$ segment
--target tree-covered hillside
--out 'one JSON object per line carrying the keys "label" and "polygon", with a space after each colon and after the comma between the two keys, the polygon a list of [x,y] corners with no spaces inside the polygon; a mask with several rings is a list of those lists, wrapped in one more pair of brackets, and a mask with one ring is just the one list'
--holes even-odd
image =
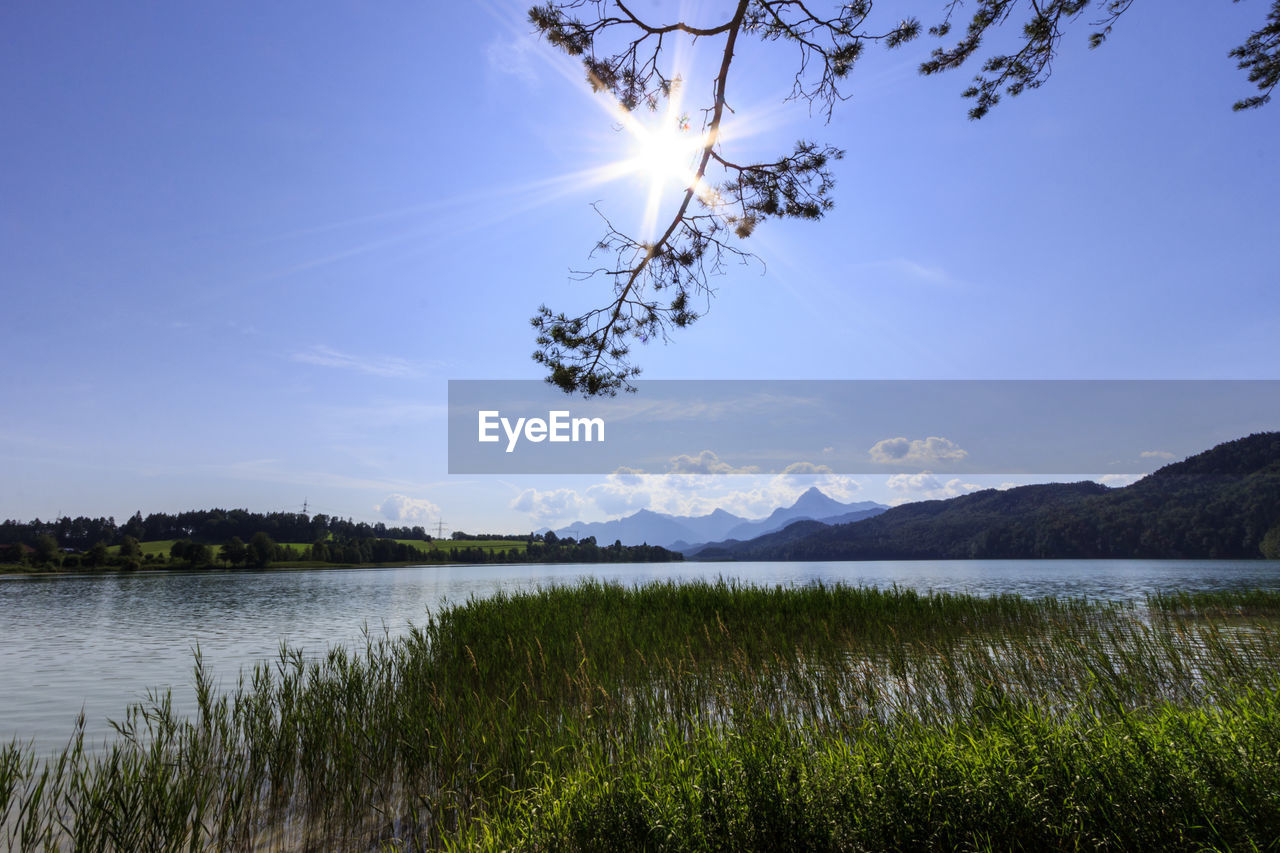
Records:
{"label": "tree-covered hillside", "polygon": [[1272,552],[1280,545],[1280,433],[1271,432],[1235,440],[1163,468],[1128,487],[1112,489],[1090,482],[1028,486],[1005,490],[987,490],[947,500],[906,504],[864,521],[809,530],[801,537],[787,531],[742,543],[732,543],[696,555],[751,560],[830,559],[1079,558],[1253,558],[1280,555]]}

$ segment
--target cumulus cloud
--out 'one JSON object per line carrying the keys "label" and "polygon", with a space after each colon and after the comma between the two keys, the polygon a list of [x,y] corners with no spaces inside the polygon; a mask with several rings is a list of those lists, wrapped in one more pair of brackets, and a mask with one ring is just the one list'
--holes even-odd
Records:
{"label": "cumulus cloud", "polygon": [[889,488],[902,496],[891,501],[896,504],[914,500],[929,500],[950,498],[976,491],[983,488],[977,484],[967,483],[958,478],[950,479],[944,483],[927,470],[916,474],[899,474],[889,477],[886,483]]}
{"label": "cumulus cloud", "polygon": [[820,465],[809,462],[795,462],[787,466],[782,473],[782,476],[802,476],[823,475],[833,473],[828,465]]}
{"label": "cumulus cloud", "polygon": [[737,468],[719,458],[717,454],[709,450],[703,450],[697,456],[679,455],[671,458],[668,463],[668,473],[677,474],[708,475],[728,475],[757,473],[758,468],[754,466],[748,466]]}
{"label": "cumulus cloud", "polygon": [[869,454],[872,461],[881,464],[929,465],[964,459],[969,454],[948,438],[932,436],[922,440],[899,437],[881,440],[870,448]]}
{"label": "cumulus cloud", "polygon": [[576,518],[588,504],[575,490],[565,488],[548,491],[540,491],[532,488],[525,490],[511,502],[510,508],[529,514],[534,520],[544,523],[557,520]]}
{"label": "cumulus cloud", "polygon": [[772,475],[753,473],[755,468],[733,468],[708,451],[693,457],[685,457],[671,467],[683,470],[725,472],[713,474],[668,472],[661,474],[648,474],[629,468],[620,468],[580,494],[586,502],[610,517],[628,515],[640,509],[669,514],[694,516],[706,514],[718,508],[748,518],[764,517],[778,507],[792,504],[805,490],[815,486],[834,499],[849,502],[862,487],[853,477],[833,473],[828,466],[804,461],[791,464],[783,472]]}
{"label": "cumulus cloud", "polygon": [[855,499],[862,486],[859,481],[849,476],[832,473],[828,467],[807,462],[799,462],[791,464],[779,474],[720,478],[715,485],[722,485],[724,491],[699,493],[699,498],[705,505],[704,512],[719,506],[729,512],[749,518],[764,517],[779,507],[791,505],[804,491],[816,487],[833,499],[848,502]]}
{"label": "cumulus cloud", "polygon": [[591,486],[586,495],[603,511],[612,515],[625,515],[640,509],[675,515],[703,515],[719,507],[732,512],[738,512],[725,496],[734,494],[734,486],[744,481],[753,482],[758,478],[753,476],[673,474],[647,474],[633,477],[612,475],[604,483]]}
{"label": "cumulus cloud", "polygon": [[623,466],[616,469],[613,473],[609,475],[609,481],[614,482],[627,487],[633,487],[642,486],[646,483],[649,476],[640,469],[636,469]]}
{"label": "cumulus cloud", "polygon": [[587,499],[594,502],[601,510],[610,515],[623,515],[649,506],[652,500],[649,482],[653,478],[637,470],[623,467],[618,469],[607,477],[604,483],[593,485],[587,489]]}
{"label": "cumulus cloud", "polygon": [[[830,497],[847,503],[861,488],[860,482],[850,476],[835,474],[829,466],[807,462],[797,462],[789,465],[779,474],[774,476],[771,483],[775,491],[789,493],[792,500],[810,488],[817,487]],[[788,502],[785,498],[781,502]]]}
{"label": "cumulus cloud", "polygon": [[619,518],[643,509],[673,515],[700,516],[719,508],[745,518],[762,518],[781,506],[789,506],[806,490],[816,486],[833,499],[845,502],[853,501],[863,485],[853,477],[833,473],[828,466],[807,461],[793,463],[777,474],[760,474],[755,467],[734,468],[709,450],[694,456],[675,457],[667,473],[654,474],[623,466],[585,489],[523,490],[509,506],[544,524],[600,517]]}
{"label": "cumulus cloud", "polygon": [[402,494],[391,494],[380,504],[374,506],[374,510],[388,520],[418,524],[424,524],[432,518],[439,517],[440,510],[437,505],[427,500],[411,498]]}
{"label": "cumulus cloud", "polygon": [[1167,460],[1175,458],[1175,454],[1162,450],[1147,450],[1140,453],[1140,458],[1147,459],[1156,459]]}

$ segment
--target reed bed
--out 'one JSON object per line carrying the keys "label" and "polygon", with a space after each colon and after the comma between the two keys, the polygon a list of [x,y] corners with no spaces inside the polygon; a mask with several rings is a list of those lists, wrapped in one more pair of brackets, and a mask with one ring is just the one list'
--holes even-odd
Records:
{"label": "reed bed", "polygon": [[0,749],[0,842],[18,850],[383,850],[470,849],[595,850],[891,849],[1276,848],[1280,831],[1280,595],[1252,592],[1152,596],[1142,605],[1051,598],[985,597],[831,586],[761,588],[728,583],[661,583],[633,588],[589,582],[576,586],[494,596],[447,607],[401,637],[366,636],[363,646],[311,659],[289,647],[221,692],[196,654],[196,713],[183,718],[162,695],[126,710],[109,745],[90,749],[80,728],[60,755],[41,760],[17,742]]}

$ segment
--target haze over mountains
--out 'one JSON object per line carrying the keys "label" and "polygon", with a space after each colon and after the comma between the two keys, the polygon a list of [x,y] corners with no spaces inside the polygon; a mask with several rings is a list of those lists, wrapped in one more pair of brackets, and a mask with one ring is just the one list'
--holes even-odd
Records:
{"label": "haze over mountains", "polygon": [[747,542],[721,542],[685,553],[695,559],[776,560],[894,560],[986,558],[1239,558],[1280,557],[1280,432],[1253,434],[1164,467],[1128,487],[1113,489],[1091,482],[1032,485],[1002,491],[990,489],[950,499],[904,504],[860,522],[833,525],[802,522]]}
{"label": "haze over mountains", "polygon": [[592,536],[602,545],[619,540],[625,545],[648,544],[683,550],[702,543],[750,539],[779,530],[789,524],[802,520],[812,520],[833,524],[848,522],[870,517],[886,510],[886,506],[870,501],[842,503],[833,499],[815,487],[803,493],[791,506],[778,508],[766,518],[752,520],[718,509],[704,516],[675,516],[643,509],[629,516],[608,522],[575,523],[553,530],[559,537],[570,536],[579,539]]}

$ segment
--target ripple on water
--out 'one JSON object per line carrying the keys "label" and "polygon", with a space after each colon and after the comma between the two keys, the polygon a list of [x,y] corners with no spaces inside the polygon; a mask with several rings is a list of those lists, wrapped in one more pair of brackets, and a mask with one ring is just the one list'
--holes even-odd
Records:
{"label": "ripple on water", "polygon": [[1259,561],[1005,561],[706,563],[623,565],[443,566],[405,568],[255,572],[138,573],[131,575],[0,578],[0,739],[33,740],[40,750],[63,747],[82,706],[92,741],[109,735],[108,718],[121,716],[127,703],[145,700],[148,688],[173,688],[176,707],[192,706],[192,649],[199,646],[207,667],[224,683],[233,683],[240,669],[275,658],[282,640],[318,657],[331,646],[360,644],[364,627],[397,636],[446,601],[460,603],[473,596],[573,582],[585,576],[629,585],[654,581],[727,578],[758,585],[800,585],[818,582],[990,595],[1008,592],[1034,598],[1047,595],[1130,600],[1164,589],[1207,590],[1250,587],[1280,589],[1280,563]]}

